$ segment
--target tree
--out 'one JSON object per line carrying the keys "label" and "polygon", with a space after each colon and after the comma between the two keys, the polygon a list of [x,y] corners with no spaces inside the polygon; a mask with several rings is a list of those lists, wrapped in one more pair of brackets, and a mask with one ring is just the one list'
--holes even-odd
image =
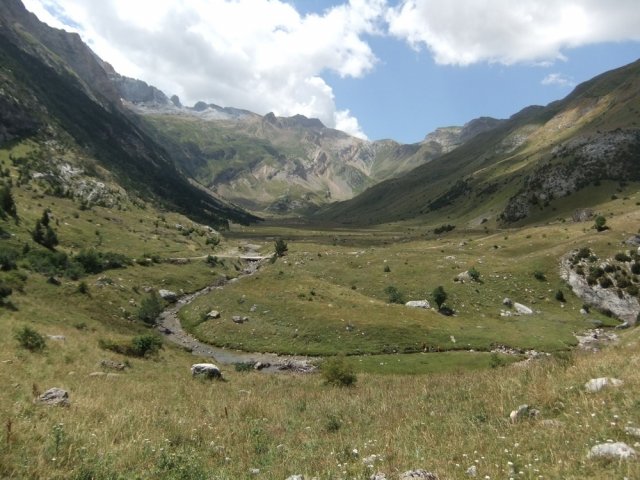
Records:
{"label": "tree", "polygon": [[44,209],[41,219],[37,220],[33,231],[32,232],[32,238],[35,242],[40,244],[47,248],[52,249],[59,243],[58,240],[57,235],[50,225],[49,212],[47,209]]}
{"label": "tree", "polygon": [[440,310],[448,297],[448,294],[447,294],[442,286],[438,286],[433,290],[431,295],[432,299],[436,305],[437,305],[439,310]]}
{"label": "tree", "polygon": [[12,217],[17,219],[17,212],[15,202],[10,187],[5,185],[5,186],[0,187],[0,216],[8,215]]}
{"label": "tree", "polygon": [[158,295],[153,290],[149,295],[142,299],[140,306],[137,313],[138,318],[148,325],[155,325],[157,317],[159,316],[162,311],[162,303]]}
{"label": "tree", "polygon": [[608,229],[609,227],[606,226],[606,219],[604,216],[600,215],[595,218],[594,224],[594,228],[599,232],[603,231]]}
{"label": "tree", "polygon": [[276,257],[281,257],[285,255],[288,250],[288,246],[286,241],[282,239],[277,239],[274,244],[275,252]]}

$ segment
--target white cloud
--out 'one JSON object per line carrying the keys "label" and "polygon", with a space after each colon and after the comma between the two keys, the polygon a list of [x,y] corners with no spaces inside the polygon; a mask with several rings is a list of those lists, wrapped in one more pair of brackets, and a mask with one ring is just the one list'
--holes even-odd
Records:
{"label": "white cloud", "polygon": [[380,33],[386,6],[386,0],[356,0],[331,8],[320,14],[301,15],[287,2],[276,0],[25,0],[26,6],[43,20],[55,26],[77,31],[99,56],[111,63],[120,73],[142,79],[162,89],[168,94],[177,93],[186,104],[200,100],[250,110],[263,114],[272,111],[278,115],[300,114],[321,119],[326,125],[343,129],[349,133],[364,136],[357,120],[346,110],[337,110],[332,89],[321,75],[330,70],[342,77],[361,77],[373,69],[377,59],[363,36]]}
{"label": "white cloud", "polygon": [[562,49],[602,42],[640,40],[640,9],[637,0],[565,0],[482,0],[404,0],[397,6],[390,9],[387,18],[390,34],[405,40],[416,49],[428,47],[438,64],[467,65],[479,62],[497,62],[509,65],[520,62],[533,63],[554,61],[563,58]]}
{"label": "white cloud", "polygon": [[564,87],[565,86],[572,87],[576,85],[575,81],[570,77],[561,73],[551,73],[545,76],[541,82],[541,84],[546,86],[553,85]]}

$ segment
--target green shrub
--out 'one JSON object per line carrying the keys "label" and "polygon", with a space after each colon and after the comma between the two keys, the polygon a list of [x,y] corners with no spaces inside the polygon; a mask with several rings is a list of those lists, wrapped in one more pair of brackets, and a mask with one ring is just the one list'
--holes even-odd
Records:
{"label": "green shrub", "polygon": [[566,300],[564,294],[562,290],[557,290],[555,294],[555,299],[558,301],[563,303],[567,301]]}
{"label": "green shrub", "polygon": [[533,274],[534,278],[540,281],[546,281],[546,278],[545,273],[539,270],[537,270],[533,272]]}
{"label": "green shrub", "polygon": [[346,387],[355,385],[357,378],[352,366],[347,363],[344,357],[340,356],[336,356],[328,359],[323,362],[321,366],[321,373],[327,384],[337,386]]}
{"label": "green shrub", "polygon": [[281,257],[285,255],[288,250],[288,247],[287,242],[282,239],[277,239],[274,244],[275,253],[276,257]]}
{"label": "green shrub", "polygon": [[388,296],[388,303],[403,304],[405,303],[404,295],[394,286],[389,286],[385,288],[385,292]]}
{"label": "green shrub", "polygon": [[606,226],[606,219],[604,216],[600,215],[595,218],[594,224],[594,228],[599,232],[603,231],[608,229],[609,227]]}
{"label": "green shrub", "polygon": [[33,352],[42,351],[46,346],[46,342],[44,336],[35,330],[27,326],[25,326],[18,330],[15,334],[15,339],[19,342],[20,346]]}
{"label": "green shrub", "polygon": [[447,299],[448,298],[448,294],[447,294],[442,286],[438,286],[432,291],[431,296],[433,302],[437,305],[439,310],[441,310],[444,303]]}
{"label": "green shrub", "polygon": [[77,291],[81,294],[85,294],[85,295],[89,294],[89,289],[88,285],[85,281],[81,281],[78,285]]}
{"label": "green shrub", "polygon": [[142,299],[140,306],[137,312],[137,317],[145,323],[150,325],[154,325],[158,316],[162,312],[163,308],[162,302],[159,296],[152,290],[146,297]]}
{"label": "green shrub", "polygon": [[37,220],[33,231],[31,232],[32,238],[35,242],[49,249],[53,249],[58,243],[57,235],[50,225],[49,210],[44,210],[41,219]]}
{"label": "green shrub", "polygon": [[128,341],[117,342],[119,341],[100,339],[99,343],[100,348],[124,355],[138,357],[147,357],[158,352],[162,346],[162,341],[158,336],[151,334],[144,334],[139,336],[134,337]]}
{"label": "green shrub", "polygon": [[389,265],[385,265],[384,267],[384,271],[385,273],[389,273],[391,271]]}
{"label": "green shrub", "polygon": [[438,235],[444,233],[451,231],[455,229],[455,225],[445,224],[434,229],[434,234]]}
{"label": "green shrub", "polygon": [[478,282],[480,281],[480,277],[481,275],[479,271],[474,267],[476,266],[472,266],[468,271],[469,276],[473,281]]}
{"label": "green shrub", "polygon": [[620,262],[629,262],[632,260],[630,256],[623,252],[618,252],[620,253],[616,253],[615,258],[614,256],[615,260],[616,260]]}
{"label": "green shrub", "polygon": [[17,268],[16,261],[19,255],[15,251],[8,249],[0,252],[0,271],[8,271],[13,270]]}

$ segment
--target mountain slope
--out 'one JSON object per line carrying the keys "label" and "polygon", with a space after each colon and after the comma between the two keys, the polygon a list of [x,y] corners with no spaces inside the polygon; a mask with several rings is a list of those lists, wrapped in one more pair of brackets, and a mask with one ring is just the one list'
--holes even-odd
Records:
{"label": "mountain slope", "polygon": [[527,107],[492,129],[478,135],[454,150],[400,178],[380,183],[350,201],[330,206],[317,218],[345,223],[378,223],[415,218],[437,221],[449,218],[475,225],[488,220],[508,224],[536,217],[549,217],[564,202],[559,200],[591,185],[597,187],[603,180],[624,181],[640,181],[640,61],[608,72],[580,85],[566,98],[543,107]]}
{"label": "mountain slope", "polygon": [[0,112],[0,142],[14,141],[30,137],[42,145],[57,146],[90,157],[103,172],[130,192],[143,198],[158,201],[167,207],[187,214],[200,221],[222,226],[230,219],[239,222],[253,221],[254,217],[224,202],[190,182],[178,172],[167,152],[159,146],[138,125],[136,119],[119,105],[118,95],[100,61],[75,35],[52,29],[41,23],[17,1],[9,0],[0,6],[0,105],[8,107]]}

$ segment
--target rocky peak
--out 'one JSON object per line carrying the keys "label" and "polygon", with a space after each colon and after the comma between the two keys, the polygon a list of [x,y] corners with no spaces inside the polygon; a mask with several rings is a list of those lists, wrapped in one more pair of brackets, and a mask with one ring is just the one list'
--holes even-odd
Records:
{"label": "rocky peak", "polygon": [[447,153],[465,143],[472,138],[480,134],[495,128],[505,121],[489,117],[479,117],[468,122],[463,126],[454,126],[437,128],[434,132],[428,133],[422,143],[434,143],[438,145],[442,148],[442,153]]}

